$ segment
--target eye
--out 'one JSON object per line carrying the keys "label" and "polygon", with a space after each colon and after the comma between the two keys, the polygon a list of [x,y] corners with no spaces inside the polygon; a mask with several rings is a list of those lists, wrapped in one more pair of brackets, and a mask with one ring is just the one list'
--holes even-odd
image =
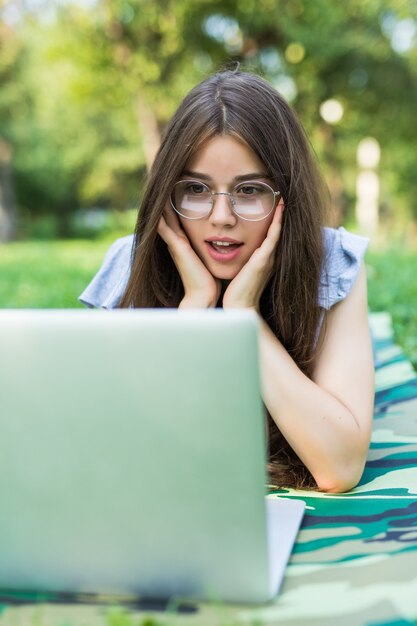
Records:
{"label": "eye", "polygon": [[200,195],[208,192],[208,188],[204,185],[201,183],[195,182],[191,182],[187,184],[186,184],[184,188],[186,193],[192,194],[195,195]]}
{"label": "eye", "polygon": [[263,192],[264,190],[262,186],[261,185],[247,184],[243,184],[237,188],[235,192],[236,193],[240,195],[255,195]]}

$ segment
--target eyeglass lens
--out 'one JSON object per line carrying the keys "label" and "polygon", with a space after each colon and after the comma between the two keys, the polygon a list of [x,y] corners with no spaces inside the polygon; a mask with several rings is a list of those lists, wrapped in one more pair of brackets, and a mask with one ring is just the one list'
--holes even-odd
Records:
{"label": "eyeglass lens", "polygon": [[[273,207],[275,199],[273,190],[266,184],[259,182],[252,182],[248,181],[243,183],[235,188],[229,195],[233,210],[238,215],[245,219],[255,221],[267,216],[271,211]],[[194,181],[180,181],[175,186],[171,197],[171,201],[174,209],[182,216],[191,219],[196,219],[207,216],[211,211],[217,194],[213,195],[209,187],[202,183]]]}

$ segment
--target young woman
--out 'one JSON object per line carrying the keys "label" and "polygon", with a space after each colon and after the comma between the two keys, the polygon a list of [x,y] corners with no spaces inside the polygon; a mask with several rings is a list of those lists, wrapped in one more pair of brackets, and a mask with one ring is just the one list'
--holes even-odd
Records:
{"label": "young woman", "polygon": [[374,396],[372,347],[368,321],[366,279],[362,259],[368,241],[345,231],[323,227],[328,196],[300,124],[291,108],[267,82],[257,76],[237,71],[223,71],[210,77],[190,91],[169,123],[151,171],[139,212],[135,235],[118,240],[113,244],[98,274],[79,298],[91,307],[213,307],[254,309],[261,318],[259,355],[262,393],[268,416],[270,481],[275,485],[314,488],[330,492],[346,491],[356,485],[362,474],[370,438]]}

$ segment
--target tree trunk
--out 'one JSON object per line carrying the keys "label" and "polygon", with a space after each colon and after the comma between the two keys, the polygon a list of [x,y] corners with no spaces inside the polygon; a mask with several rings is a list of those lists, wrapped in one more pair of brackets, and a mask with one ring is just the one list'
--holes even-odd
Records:
{"label": "tree trunk", "polygon": [[331,214],[328,216],[330,219],[328,226],[338,227],[343,224],[346,217],[346,212],[347,208],[344,196],[344,185],[343,180],[340,174],[340,167],[337,161],[336,154],[336,146],[332,128],[327,124],[321,124],[319,130],[322,137],[324,156],[328,170],[326,180],[330,192],[331,202]]}
{"label": "tree trunk", "polygon": [[71,212],[73,205],[69,202],[62,201],[56,214],[57,223],[57,234],[59,238],[66,239],[70,238],[72,234]]}
{"label": "tree trunk", "polygon": [[5,140],[0,137],[0,242],[12,239],[16,233],[16,205],[12,179],[11,160],[12,151],[9,145]]}
{"label": "tree trunk", "polygon": [[160,144],[160,135],[157,120],[151,108],[143,96],[138,96],[136,100],[136,111],[140,133],[141,135],[147,168],[148,172],[153,164],[153,161]]}

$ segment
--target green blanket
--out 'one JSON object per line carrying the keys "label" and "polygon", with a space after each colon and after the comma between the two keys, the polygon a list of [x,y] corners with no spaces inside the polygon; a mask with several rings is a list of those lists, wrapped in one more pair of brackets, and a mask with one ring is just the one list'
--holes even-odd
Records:
{"label": "green blanket", "polygon": [[393,342],[389,315],[371,314],[371,322],[376,342],[376,400],[373,435],[365,471],[359,486],[347,494],[336,495],[288,490],[271,493],[269,497],[290,497],[304,500],[307,506],[303,524],[279,595],[272,603],[262,607],[212,606],[206,604],[185,606],[179,614],[156,612],[144,605],[139,612],[134,604],[126,605],[124,610],[132,613],[131,618],[105,606],[109,598],[72,598],[57,595],[44,598],[48,602],[33,604],[38,598],[30,594],[3,594],[3,608],[0,624],[96,625],[138,626],[146,616],[153,615],[157,624],[228,626],[244,624],[299,626],[399,626],[416,623],[417,614],[417,378],[413,368]]}

